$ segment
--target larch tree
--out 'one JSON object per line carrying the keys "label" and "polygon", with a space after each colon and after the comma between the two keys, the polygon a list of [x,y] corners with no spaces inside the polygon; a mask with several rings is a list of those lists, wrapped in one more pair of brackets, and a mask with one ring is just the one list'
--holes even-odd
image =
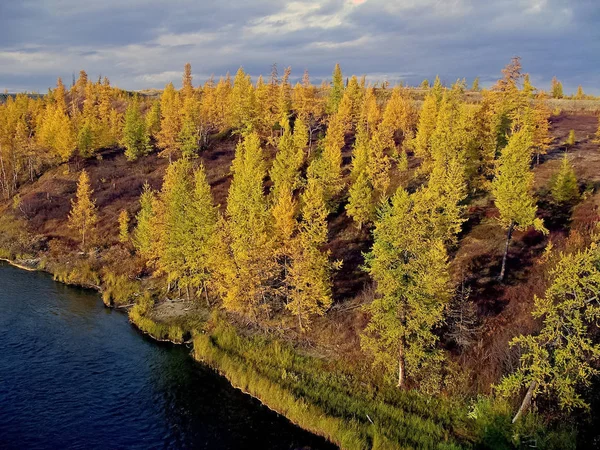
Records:
{"label": "larch tree", "polygon": [[125,114],[125,118],[123,130],[122,144],[125,148],[125,155],[128,161],[133,161],[140,157],[150,153],[150,138],[146,126],[146,122],[143,117],[139,108],[139,103],[136,97],[128,106]]}
{"label": "larch tree", "polygon": [[48,106],[44,114],[37,136],[38,140],[42,146],[50,149],[54,156],[58,157],[61,161],[68,161],[75,152],[77,141],[77,137],[72,123],[65,110],[57,106]]}
{"label": "larch tree", "polygon": [[185,258],[182,262],[185,275],[181,286],[187,290],[192,289],[199,294],[203,294],[208,305],[209,302],[209,288],[212,279],[212,275],[216,270],[214,252],[218,221],[219,217],[218,210],[214,203],[210,187],[208,183],[204,166],[200,165],[194,172],[194,184],[191,196],[186,205],[186,218],[189,222],[189,232],[186,239],[185,250]]}
{"label": "larch tree", "polygon": [[333,73],[332,78],[332,82],[328,97],[326,110],[328,114],[332,115],[336,113],[338,109],[340,103],[343,97],[344,91],[344,84],[342,72],[339,63],[336,63]]}
{"label": "larch tree", "polygon": [[225,78],[220,78],[215,89],[215,94],[213,106],[214,110],[213,114],[215,118],[217,118],[218,127],[219,131],[229,130],[232,125],[232,84],[230,76],[228,72]]}
{"label": "larch tree", "polygon": [[147,132],[150,137],[156,138],[160,130],[161,120],[160,101],[153,101],[150,108],[147,112],[145,118],[145,124]]}
{"label": "larch tree", "polygon": [[420,111],[418,122],[416,135],[414,141],[414,147],[415,155],[425,161],[429,161],[431,157],[430,144],[431,136],[435,130],[438,110],[438,104],[437,99],[434,93],[429,92],[426,96]]}
{"label": "larch tree", "polygon": [[299,232],[293,243],[292,263],[287,278],[290,289],[290,300],[286,306],[298,320],[299,329],[303,331],[308,328],[311,317],[315,315],[323,315],[333,302],[331,277],[334,270],[340,267],[340,263],[334,263],[329,260],[329,252],[322,249],[327,241],[327,218],[328,212],[323,195],[323,189],[319,180],[309,177],[306,189],[302,196],[302,219],[299,226]]}
{"label": "larch tree", "polygon": [[382,124],[373,135],[368,144],[368,155],[366,169],[367,174],[374,191],[374,196],[378,202],[384,201],[389,197],[388,192],[391,181],[390,170],[391,172],[391,162],[390,153],[395,152],[396,149],[391,128],[387,127]]}
{"label": "larch tree", "polygon": [[362,102],[359,122],[363,124],[369,137],[375,132],[376,128],[380,121],[381,117],[381,111],[378,104],[376,95],[373,87],[368,87],[365,91]]}
{"label": "larch tree", "polygon": [[269,174],[273,184],[272,194],[274,198],[278,198],[278,191],[280,187],[293,190],[299,187],[300,183],[300,170],[304,162],[305,156],[304,150],[307,144],[306,137],[307,139],[306,129],[302,121],[298,119],[295,124],[294,133],[290,128],[289,124],[284,126],[284,132],[278,143],[278,148],[276,156]]}
{"label": "larch tree", "polygon": [[235,76],[231,93],[231,125],[237,130],[253,129],[251,128],[256,125],[256,102],[254,88],[250,76],[245,73],[241,66]]}
{"label": "larch tree", "polygon": [[365,124],[361,122],[359,125],[353,150],[351,174],[351,185],[349,189],[349,198],[346,207],[347,214],[352,218],[359,228],[373,220],[375,212],[375,202],[373,188],[369,176],[368,168],[369,158],[369,142],[367,130]]}
{"label": "larch tree", "polygon": [[187,96],[184,100],[181,115],[181,128],[178,135],[179,149],[183,157],[190,158],[195,156],[198,151],[200,139],[200,131],[199,104],[197,100],[194,96]]}
{"label": "larch tree", "polygon": [[140,255],[148,262],[152,262],[155,257],[155,252],[157,237],[155,230],[155,221],[156,213],[155,209],[156,199],[156,195],[148,183],[145,183],[140,198],[140,209],[136,216],[136,227],[133,233],[132,239],[134,246]]}
{"label": "larch tree", "polygon": [[124,208],[119,214],[118,218],[119,232],[119,242],[124,244],[129,242],[130,238],[129,233],[129,224],[130,220],[128,211]]}
{"label": "larch tree", "polygon": [[527,72],[523,77],[523,88],[522,86],[523,94],[528,98],[533,98],[535,94],[536,89],[532,84],[530,80],[530,76]]}
{"label": "larch tree", "polygon": [[289,81],[289,78],[291,74],[291,67],[287,67],[284,71],[284,75],[282,76],[277,95],[277,105],[276,109],[278,117],[278,121],[281,127],[285,128],[285,126],[289,124],[291,114],[292,102],[292,88]]}
{"label": "larch tree", "polygon": [[541,92],[536,96],[531,114],[532,116],[533,140],[533,144],[537,165],[540,161],[540,156],[546,154],[553,141],[553,138],[550,131],[550,122],[549,122],[551,111],[547,104],[545,94]]}
{"label": "larch tree", "polygon": [[569,161],[567,154],[564,154],[560,169],[553,178],[551,184],[551,196],[554,202],[560,205],[567,205],[575,201],[579,196],[579,189],[576,175],[574,170]]}
{"label": "larch tree", "polygon": [[307,127],[309,138],[309,153],[312,146],[314,133],[319,130],[321,126],[321,121],[324,114],[324,101],[318,94],[316,86],[311,84],[308,71],[305,70],[301,83],[297,83],[293,90],[292,97],[292,104],[294,109],[298,116]]}
{"label": "larch tree", "polygon": [[462,203],[467,195],[467,180],[466,175],[467,151],[473,138],[467,128],[468,124],[464,117],[465,108],[460,104],[458,91],[453,90],[445,92],[440,105],[435,128],[430,139],[430,148],[431,160],[429,166],[429,176],[426,188],[419,190],[417,194],[421,199],[417,202],[418,207],[423,208],[423,214],[430,216],[432,225],[430,233],[441,240],[444,244],[453,245],[464,221]]}
{"label": "larch tree", "polygon": [[497,162],[495,178],[492,183],[492,194],[500,215],[499,219],[501,224],[507,228],[507,238],[499,278],[500,282],[504,279],[507,257],[512,234],[515,228],[522,230],[532,227],[538,231],[547,232],[543,225],[543,221],[536,217],[537,208],[533,193],[534,176],[530,169],[532,142],[531,132],[527,129],[523,128],[512,135],[509,139],[507,146],[503,148]]}
{"label": "larch tree", "polygon": [[412,138],[415,121],[415,112],[412,103],[404,89],[397,85],[393,90],[391,96],[386,105],[383,115],[382,121],[380,126],[386,128],[391,131],[394,136],[400,133],[402,139]]}
{"label": "larch tree", "polygon": [[553,77],[551,83],[551,90],[552,96],[554,99],[558,99],[563,98],[564,95],[562,83],[555,77]]}
{"label": "larch tree", "polygon": [[266,174],[266,166],[259,136],[253,132],[246,135],[236,148],[236,155],[232,165],[233,177],[228,196],[226,214],[226,232],[224,239],[228,244],[228,250],[218,255],[223,259],[217,265],[219,269],[216,280],[217,287],[223,300],[223,306],[228,310],[237,312],[256,320],[260,312],[269,313],[269,289],[268,282],[276,271],[276,263],[272,247],[271,216],[263,185]]}
{"label": "larch tree", "polygon": [[166,275],[168,286],[174,285],[180,288],[187,288],[188,298],[190,297],[189,286],[186,279],[186,270],[189,263],[188,258],[192,225],[187,206],[193,189],[192,165],[188,159],[183,158],[171,163],[168,167],[164,177],[162,188],[158,196],[160,207],[155,216],[158,220],[155,225],[161,228],[157,241],[157,258],[156,265],[157,273]]}
{"label": "larch tree", "polygon": [[527,410],[532,401],[540,395],[556,400],[560,408],[569,411],[576,408],[585,408],[589,407],[581,395],[581,388],[590,386],[593,378],[599,374],[600,346],[592,337],[598,330],[600,283],[600,257],[597,244],[593,242],[588,249],[570,254],[562,254],[558,264],[549,272],[552,281],[543,298],[536,297],[532,314],[533,318],[542,321],[542,327],[538,334],[518,336],[511,341],[511,346],[521,347],[520,364],[516,371],[504,378],[496,388],[498,394],[509,397],[522,393],[526,389],[521,405],[513,419],[513,424]]}
{"label": "larch tree", "polygon": [[471,89],[473,92],[477,92],[480,91],[480,81],[479,77],[475,77],[472,84]]}
{"label": "larch tree", "polygon": [[576,135],[574,130],[572,128],[569,132],[569,134],[565,142],[565,147],[566,145],[567,149],[572,147],[575,145],[576,141]]}
{"label": "larch tree", "polygon": [[264,82],[262,75],[260,75],[257,80],[255,90],[255,95],[257,110],[257,129],[264,138],[271,138],[272,136],[274,126],[277,121],[276,113],[277,113],[275,106],[271,102],[272,98],[270,86]]}
{"label": "larch tree", "polygon": [[374,192],[366,170],[359,173],[356,179],[349,188],[349,198],[346,207],[347,214],[353,219],[359,229],[362,229],[363,225],[367,224],[373,220],[376,210],[376,202],[374,198]]}
{"label": "larch tree", "polygon": [[321,154],[317,158],[313,160],[308,169],[309,176],[319,179],[323,185],[325,201],[329,208],[333,208],[336,205],[337,197],[341,192],[343,188],[342,169],[342,149],[345,143],[345,137],[344,124],[337,114],[331,118],[325,137],[323,141]]}
{"label": "larch tree", "polygon": [[596,132],[595,131],[593,142],[597,144],[600,144],[600,117],[598,120],[598,126]]}
{"label": "larch tree", "polygon": [[87,251],[94,238],[97,220],[97,210],[95,202],[92,198],[93,189],[91,189],[89,176],[85,170],[82,170],[77,185],[76,199],[70,201],[72,205],[69,215],[69,227],[75,230],[80,240],[80,246],[83,252]]}
{"label": "larch tree", "polygon": [[173,84],[169,83],[164,90],[161,96],[160,108],[161,116],[160,130],[157,135],[157,141],[158,147],[162,150],[160,156],[166,157],[171,161],[179,149],[179,135],[181,128],[181,100],[178,93],[174,88]]}
{"label": "larch tree", "polygon": [[299,117],[295,123],[293,135],[289,125],[284,124],[284,134],[279,140],[277,155],[269,174],[273,184],[271,191],[272,214],[274,221],[274,239],[275,255],[279,264],[282,282],[278,293],[288,304],[289,298],[289,285],[287,276],[289,272],[292,250],[292,238],[296,231],[298,206],[293,192],[302,185],[300,170],[304,161],[304,150],[307,144],[308,134],[302,121]]}
{"label": "larch tree", "polygon": [[404,189],[399,188],[389,203],[385,204],[375,225],[373,247],[366,259],[367,270],[376,283],[378,297],[366,308],[371,317],[361,337],[361,347],[373,356],[375,365],[381,365],[390,376],[394,376],[398,387],[405,387],[406,377],[419,378],[426,371],[432,378],[442,358],[442,353],[434,347],[438,339],[433,330],[442,323],[445,306],[450,300],[450,289],[446,249],[441,240],[429,239],[420,223],[420,218],[413,212],[413,199]]}
{"label": "larch tree", "polygon": [[182,79],[182,88],[181,92],[184,100],[190,98],[194,97],[194,90],[192,82],[193,79],[192,74],[191,63],[186,63],[184,67],[184,71]]}

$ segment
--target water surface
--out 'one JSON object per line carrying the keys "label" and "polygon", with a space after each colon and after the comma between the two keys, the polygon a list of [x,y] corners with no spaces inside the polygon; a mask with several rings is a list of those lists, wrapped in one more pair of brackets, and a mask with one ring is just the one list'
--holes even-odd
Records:
{"label": "water surface", "polygon": [[125,314],[104,307],[97,293],[56,283],[47,274],[22,271],[0,262],[0,448],[8,450],[53,448],[70,449],[180,449],[189,448],[212,449],[329,449],[333,447],[322,439],[298,428],[254,399],[233,388],[225,379],[192,360],[187,347],[158,343],[144,336],[129,324]]}

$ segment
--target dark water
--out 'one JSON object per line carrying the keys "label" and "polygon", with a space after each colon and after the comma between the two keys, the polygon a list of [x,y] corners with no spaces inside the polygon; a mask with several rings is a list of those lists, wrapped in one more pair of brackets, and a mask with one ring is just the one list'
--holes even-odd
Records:
{"label": "dark water", "polygon": [[0,262],[0,449],[78,448],[82,449],[161,448],[243,449],[292,449],[301,448],[324,449],[332,447],[323,440],[296,427],[284,418],[264,407],[257,401],[235,389],[209,369],[193,361],[186,347],[157,343],[142,335],[129,324],[125,314],[104,308],[96,293],[55,283],[46,274],[25,272]]}

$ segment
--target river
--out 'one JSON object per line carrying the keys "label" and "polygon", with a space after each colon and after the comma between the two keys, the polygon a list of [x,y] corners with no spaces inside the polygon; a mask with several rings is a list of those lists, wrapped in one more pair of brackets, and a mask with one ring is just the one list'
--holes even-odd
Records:
{"label": "river", "polygon": [[124,313],[105,308],[97,292],[61,285],[45,273],[23,271],[0,262],[0,449],[188,449],[328,449],[335,448],[322,439],[303,430],[233,387],[210,369],[193,361],[187,347],[155,342],[130,325]]}

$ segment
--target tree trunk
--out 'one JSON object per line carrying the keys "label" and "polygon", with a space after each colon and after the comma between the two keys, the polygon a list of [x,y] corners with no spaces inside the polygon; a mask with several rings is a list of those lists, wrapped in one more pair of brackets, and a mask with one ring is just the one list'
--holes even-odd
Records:
{"label": "tree trunk", "polygon": [[206,303],[208,308],[210,308],[210,304],[208,295],[208,291],[206,286],[203,286],[203,288],[205,296]]}
{"label": "tree trunk", "polygon": [[403,386],[405,378],[404,361],[403,349],[403,345],[401,343],[400,346],[398,358],[398,380],[397,387],[401,388]]}
{"label": "tree trunk", "polygon": [[501,271],[499,277],[499,281],[502,282],[504,278],[506,265],[507,256],[511,239],[515,224],[513,221],[508,228],[506,244],[502,262]]}
{"label": "tree trunk", "polygon": [[513,419],[512,421],[513,425],[519,418],[528,408],[531,402],[532,398],[533,392],[537,385],[537,381],[532,381],[523,400],[519,409]]}

